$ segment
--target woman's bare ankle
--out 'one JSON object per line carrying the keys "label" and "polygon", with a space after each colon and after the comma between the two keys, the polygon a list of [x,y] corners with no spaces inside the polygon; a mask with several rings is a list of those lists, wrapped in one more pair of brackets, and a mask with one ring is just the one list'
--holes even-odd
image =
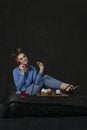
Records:
{"label": "woman's bare ankle", "polygon": [[64,83],[62,83],[60,87],[61,90],[66,89],[66,87],[70,84]]}

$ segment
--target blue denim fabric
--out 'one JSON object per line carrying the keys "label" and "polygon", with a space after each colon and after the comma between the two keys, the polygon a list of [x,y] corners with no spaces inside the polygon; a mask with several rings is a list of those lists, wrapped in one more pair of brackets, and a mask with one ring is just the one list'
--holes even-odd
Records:
{"label": "blue denim fabric", "polygon": [[61,84],[64,83],[48,75],[44,75],[41,79],[39,83],[37,85],[35,84],[31,84],[30,86],[26,88],[26,92],[30,95],[35,95],[39,93],[41,89],[45,86],[48,88],[55,89],[59,89]]}

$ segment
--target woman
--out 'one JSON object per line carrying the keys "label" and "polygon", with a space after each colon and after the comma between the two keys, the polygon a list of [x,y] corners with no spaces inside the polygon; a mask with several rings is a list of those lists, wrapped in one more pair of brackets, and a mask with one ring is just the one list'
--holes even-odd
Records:
{"label": "woman", "polygon": [[42,76],[44,70],[44,66],[42,62],[37,62],[37,64],[39,68],[39,72],[38,73],[36,69],[33,65],[32,67],[28,62],[28,59],[26,55],[24,54],[20,48],[17,50],[17,54],[12,55],[14,56],[17,63],[18,67],[16,67],[13,71],[13,76],[14,82],[16,86],[17,89],[16,94],[21,94],[19,93],[24,92],[30,95],[30,96],[33,95],[37,95],[44,86],[45,86],[52,89],[59,89],[64,92],[71,92],[77,89],[78,87],[79,86],[74,86],[67,83],[62,82],[48,75],[46,75]]}

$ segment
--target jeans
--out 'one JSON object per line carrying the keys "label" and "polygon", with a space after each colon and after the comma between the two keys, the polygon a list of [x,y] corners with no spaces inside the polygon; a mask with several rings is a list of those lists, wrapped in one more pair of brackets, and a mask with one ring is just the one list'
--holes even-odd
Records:
{"label": "jeans", "polygon": [[41,79],[40,81],[37,85],[33,83],[34,84],[32,84],[28,87],[26,88],[26,92],[30,95],[35,95],[39,93],[41,89],[45,86],[48,88],[55,89],[59,89],[61,84],[64,83],[48,75],[44,75]]}

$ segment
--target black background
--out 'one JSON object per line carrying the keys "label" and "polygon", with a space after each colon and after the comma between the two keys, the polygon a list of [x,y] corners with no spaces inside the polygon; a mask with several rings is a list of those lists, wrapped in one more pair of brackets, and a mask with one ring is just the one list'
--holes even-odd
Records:
{"label": "black background", "polygon": [[44,73],[53,76],[53,77],[65,82],[73,84],[80,84],[81,88],[80,87],[80,91],[83,95],[87,93],[86,79],[87,75],[87,59],[86,61],[87,50],[86,46],[87,40],[87,4],[86,0],[71,0],[51,1],[40,0],[40,1],[34,0],[36,1],[30,0],[2,0],[4,1],[0,1],[0,96],[2,96],[1,100],[3,100],[3,97],[11,90],[14,85],[13,81],[12,72],[13,68],[17,66],[16,65],[13,59],[11,59],[10,55],[13,50],[19,48],[17,47],[21,47],[26,53],[28,55],[30,64],[31,64],[37,67],[36,65],[36,61],[39,60],[43,62],[45,66],[45,70]]}

